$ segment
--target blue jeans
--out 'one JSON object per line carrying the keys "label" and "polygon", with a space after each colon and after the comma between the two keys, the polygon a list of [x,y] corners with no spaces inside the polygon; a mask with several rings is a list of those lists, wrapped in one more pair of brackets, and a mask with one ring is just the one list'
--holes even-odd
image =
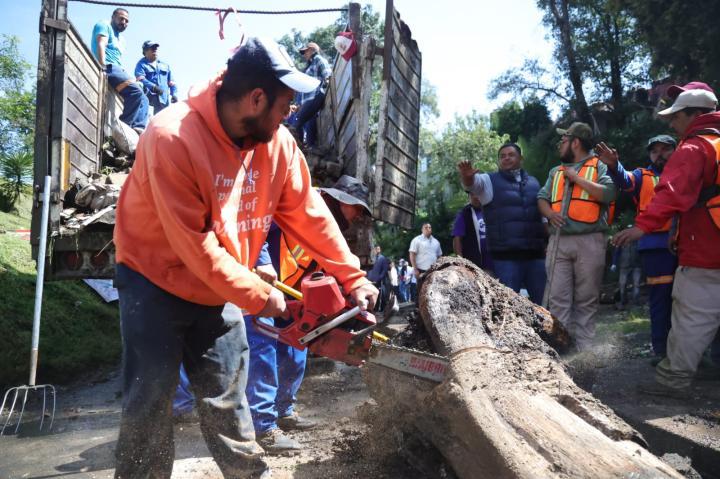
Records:
{"label": "blue jeans", "polygon": [[263,470],[267,467],[261,458],[262,450],[256,442],[245,391],[247,376],[248,347],[243,318],[223,318],[222,307],[206,306],[188,302],[157,287],[143,276],[122,264],[117,264],[115,284],[120,296],[120,316],[123,347],[123,365],[122,380],[123,400],[119,434],[116,449],[116,478],[134,478],[145,477],[170,478],[174,459],[173,426],[171,414],[171,403],[178,381],[178,372],[182,361],[190,379],[197,400],[202,430],[207,446],[225,477],[236,477],[241,473]]}
{"label": "blue jeans", "polygon": [[317,93],[313,99],[302,104],[297,114],[295,126],[298,132],[305,134],[305,143],[309,146],[315,145],[317,140],[317,116],[324,103],[325,97],[325,93]]}
{"label": "blue jeans", "polygon": [[677,267],[677,256],[673,255],[668,249],[649,249],[640,251],[640,256],[649,287],[649,304],[651,328],[651,342],[654,353],[659,356],[666,356],[666,345],[671,325],[673,276]]}
{"label": "blue jeans", "polygon": [[173,401],[172,406],[173,416],[180,416],[192,412],[194,405],[195,399],[191,391],[189,379],[183,365],[181,364],[179,372],[179,381]]}
{"label": "blue jeans", "polygon": [[[146,128],[148,120],[149,110],[149,102],[140,83],[134,82],[122,89],[119,93],[123,100],[123,112],[119,119],[133,128]],[[114,90],[119,85],[130,79],[134,79],[125,70],[118,66],[114,65],[107,65],[106,70],[107,78],[110,85]]]}
{"label": "blue jeans", "polygon": [[[297,393],[303,380],[307,355],[307,349],[302,351],[277,341],[257,331],[252,324],[251,317],[246,316],[245,321],[248,340],[250,348],[249,376],[246,391],[255,430],[258,434],[277,428],[277,417],[286,417],[292,414]],[[282,320],[270,318],[258,318],[259,321],[272,326],[284,327]]]}
{"label": "blue jeans", "polygon": [[494,271],[499,281],[516,292],[519,292],[522,287],[526,288],[532,301],[537,304],[542,303],[546,281],[545,259],[519,260],[501,260],[493,259],[493,265]]}

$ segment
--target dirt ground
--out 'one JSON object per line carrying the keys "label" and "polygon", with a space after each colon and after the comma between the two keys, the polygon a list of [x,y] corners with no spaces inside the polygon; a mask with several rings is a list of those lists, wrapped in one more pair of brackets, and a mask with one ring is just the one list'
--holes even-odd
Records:
{"label": "dirt ground", "polygon": [[[656,455],[672,452],[692,459],[693,466],[707,478],[719,477],[720,465],[720,381],[705,381],[696,383],[691,401],[646,397],[637,392],[636,383],[653,378],[649,362],[648,333],[642,330],[642,317],[648,317],[645,306],[619,312],[608,304],[601,307],[597,354],[593,363],[570,363],[576,380],[644,434]],[[369,396],[359,369],[336,364],[333,371],[307,375],[300,392],[298,407],[300,413],[320,422],[318,429],[293,435],[307,450],[296,457],[269,457],[274,478],[347,478],[351,477],[408,479],[453,476],[445,473],[442,459],[423,449],[412,451],[410,447],[399,448],[394,433],[376,413],[377,407]],[[37,423],[28,423],[17,433],[0,437],[0,478],[111,478],[113,471],[113,456],[120,414],[120,388],[117,370],[94,374],[79,384],[59,388],[56,421],[50,434],[36,434]],[[205,446],[197,423],[184,423],[175,426],[176,454],[173,478],[222,478]],[[395,317],[385,332],[402,330],[407,325],[405,318]],[[421,461],[432,465],[424,474],[416,469]]]}
{"label": "dirt ground", "polygon": [[[268,457],[275,478],[344,478],[353,477],[410,479],[425,477],[413,471],[396,451],[380,451],[374,437],[383,432],[374,430],[361,419],[371,414],[374,406],[357,369],[336,363],[334,371],[306,376],[299,396],[298,409],[300,413],[319,422],[320,426],[314,430],[292,435],[307,448],[301,455],[293,457]],[[0,479],[65,477],[80,478],[111,478],[113,474],[114,452],[120,415],[120,387],[118,371],[112,371],[92,384],[59,388],[58,393],[58,406],[55,423],[50,434],[36,434],[37,422],[24,422],[18,434],[0,437]],[[172,478],[182,479],[199,478],[213,479],[222,477],[204,444],[198,424],[192,422],[175,425],[176,457]]]}

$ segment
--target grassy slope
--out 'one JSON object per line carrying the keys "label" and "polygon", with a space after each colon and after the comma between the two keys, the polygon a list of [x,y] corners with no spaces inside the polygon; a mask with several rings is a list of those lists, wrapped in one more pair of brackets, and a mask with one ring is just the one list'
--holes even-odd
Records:
{"label": "grassy slope", "polygon": [[[45,283],[40,338],[40,356],[37,382],[65,382],[100,365],[117,363],[120,353],[120,342],[117,303],[107,304],[80,280]],[[0,387],[26,383],[28,373],[35,285],[35,264],[32,259],[29,242],[13,236],[0,234],[0,332]],[[0,213],[0,231],[29,228],[31,200],[24,198],[15,214]]]}

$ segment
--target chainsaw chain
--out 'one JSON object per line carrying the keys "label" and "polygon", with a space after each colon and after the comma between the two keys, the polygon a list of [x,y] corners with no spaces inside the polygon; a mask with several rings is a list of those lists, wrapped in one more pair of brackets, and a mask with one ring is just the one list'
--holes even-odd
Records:
{"label": "chainsaw chain", "polygon": [[449,358],[448,357],[429,352],[411,348],[401,346],[393,345],[386,343],[373,339],[372,342],[372,347],[380,349],[384,349],[394,351],[410,353],[416,355],[423,356],[440,360],[448,362]]}

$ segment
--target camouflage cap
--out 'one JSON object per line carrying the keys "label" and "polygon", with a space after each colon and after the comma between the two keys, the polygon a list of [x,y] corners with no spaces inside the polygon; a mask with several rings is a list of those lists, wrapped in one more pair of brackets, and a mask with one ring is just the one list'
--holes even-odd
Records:
{"label": "camouflage cap", "polygon": [[593,140],[594,136],[592,128],[588,124],[580,122],[574,122],[566,129],[557,128],[556,132],[562,136],[570,136],[581,139],[588,140]]}

